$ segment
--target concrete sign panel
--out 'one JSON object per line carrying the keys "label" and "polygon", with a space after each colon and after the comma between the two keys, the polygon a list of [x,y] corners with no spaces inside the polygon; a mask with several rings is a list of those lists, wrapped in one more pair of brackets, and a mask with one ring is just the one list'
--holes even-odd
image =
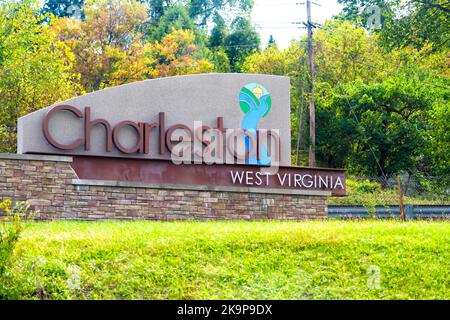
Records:
{"label": "concrete sign panel", "polygon": [[[173,154],[182,157],[192,156],[193,161],[221,156],[222,150],[225,155],[225,163],[229,163],[230,158],[243,160],[244,164],[269,165],[276,160],[280,166],[290,166],[290,82],[288,77],[265,75],[241,74],[207,74],[172,77],[148,80],[114,87],[91,93],[58,103],[22,117],[18,121],[18,153],[69,155],[173,160]],[[244,147],[243,159],[238,151]]]}

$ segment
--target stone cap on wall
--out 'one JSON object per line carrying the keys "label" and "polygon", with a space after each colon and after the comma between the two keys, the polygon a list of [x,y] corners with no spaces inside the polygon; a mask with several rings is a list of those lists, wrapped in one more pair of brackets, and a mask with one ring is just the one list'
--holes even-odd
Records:
{"label": "stone cap on wall", "polygon": [[216,186],[202,185],[169,184],[155,184],[136,182],[102,180],[72,179],[72,184],[78,186],[99,186],[133,188],[161,189],[172,190],[181,190],[213,192],[229,192],[244,193],[267,194],[292,195],[317,196],[323,196],[327,197],[332,195],[330,191],[304,190],[287,189],[265,188],[243,187]]}

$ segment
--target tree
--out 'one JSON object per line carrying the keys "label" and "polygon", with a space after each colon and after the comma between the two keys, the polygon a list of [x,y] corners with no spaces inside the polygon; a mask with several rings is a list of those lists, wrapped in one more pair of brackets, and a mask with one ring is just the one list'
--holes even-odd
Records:
{"label": "tree", "polygon": [[160,18],[163,16],[167,9],[173,5],[173,1],[171,0],[139,0],[139,2],[146,4],[146,5],[148,9],[148,15],[150,19],[153,26],[157,26],[159,23]]}
{"label": "tree", "polygon": [[164,14],[160,19],[156,28],[152,31],[151,38],[152,40],[161,41],[165,36],[169,34],[174,30],[180,30],[180,29],[193,31],[195,33],[197,42],[202,36],[191,18],[188,13],[186,8],[179,6],[172,6],[166,10]]}
{"label": "tree", "polygon": [[225,51],[222,47],[217,47],[219,48],[214,48],[210,50],[206,51],[206,54],[207,60],[211,62],[214,66],[214,72],[219,73],[227,73],[231,72],[231,68],[229,60],[227,55]]}
{"label": "tree", "polygon": [[57,39],[56,35],[48,24],[40,23],[45,17],[40,14],[40,9],[36,1],[28,0],[23,0],[19,2],[7,1],[0,3],[0,152],[14,152],[16,144],[17,120],[21,116],[75,95],[80,89],[76,84],[77,79],[72,70],[74,58],[67,45]]}
{"label": "tree", "polygon": [[267,46],[269,47],[272,46],[277,46],[277,44],[273,36],[274,35],[270,35]]}
{"label": "tree", "polygon": [[411,45],[418,49],[430,43],[432,44],[435,51],[445,51],[449,49],[450,45],[450,9],[448,0],[411,0],[407,1],[395,0],[367,0],[363,1],[347,0],[337,0],[344,5],[342,17],[358,23],[367,27],[367,19],[374,13],[367,10],[372,6],[379,8],[382,16],[381,22],[382,22],[381,28],[373,31],[379,34],[381,42],[387,49],[400,48]]}
{"label": "tree", "polygon": [[229,12],[233,12],[235,16],[242,16],[249,13],[253,6],[253,0],[188,0],[188,8],[189,16],[197,22],[200,27],[206,28],[208,23],[210,21],[211,17],[215,17],[226,10]]}
{"label": "tree", "polygon": [[226,23],[224,19],[218,14],[216,14],[213,20],[214,26],[211,31],[211,33],[209,37],[209,46],[213,48],[218,47],[223,45],[226,36],[228,31]]}
{"label": "tree", "polygon": [[216,13],[213,19],[214,28],[213,27],[209,36],[208,43],[211,53],[209,59],[215,66],[214,71],[221,73],[225,72],[226,73],[231,71],[231,68],[229,58],[223,46],[226,37],[228,33],[228,28],[226,23],[222,16],[218,13]]}
{"label": "tree", "polygon": [[421,164],[422,166],[421,171],[428,175],[434,176],[438,176],[442,178],[442,185],[450,186],[450,104],[449,99],[450,101],[449,91],[443,92],[440,99],[438,94],[434,94],[434,97],[437,98],[429,114],[428,129],[425,133],[430,140],[427,149],[425,153],[424,160]]}
{"label": "tree", "polygon": [[328,165],[335,167],[344,166],[351,169],[352,173],[389,178],[393,175],[402,172],[410,173],[416,170],[418,162],[422,159],[427,143],[425,132],[426,128],[425,120],[427,112],[432,109],[432,99],[427,88],[412,79],[397,75],[386,79],[380,83],[364,84],[359,81],[347,84],[343,89],[336,89],[333,100],[326,106],[322,105],[318,109],[318,152],[320,157],[328,162]]}
{"label": "tree", "polygon": [[[433,52],[431,44],[419,50],[409,47],[388,51],[380,46],[377,35],[373,35],[347,21],[334,20],[328,21],[315,34],[316,68],[316,89],[318,161],[324,166],[339,167],[347,167],[350,172],[373,175],[382,175],[371,150],[372,144],[378,159],[385,157],[384,147],[391,152],[387,157],[392,158],[397,147],[393,141],[393,131],[384,132],[379,119],[392,123],[390,130],[397,130],[399,136],[404,135],[408,141],[396,155],[407,159],[402,163],[382,165],[383,170],[389,174],[393,172],[419,170],[427,174],[440,174],[447,168],[450,157],[444,131],[448,129],[448,113],[443,111],[448,107],[448,89],[450,84],[448,76],[448,58],[445,53]],[[256,52],[245,60],[242,70],[246,72],[277,74],[291,76],[291,107],[292,149],[296,157],[298,145],[300,160],[306,140],[303,133],[308,129],[305,123],[308,75],[305,62],[305,39],[291,43],[285,51],[270,46],[261,52]],[[415,116],[407,119],[390,110],[384,108],[378,104],[390,105],[412,111]],[[383,146],[383,141],[376,138],[382,136],[391,140],[391,145]],[[361,97],[365,95],[371,99],[374,104],[370,105]],[[356,122],[353,108],[361,111]],[[391,87],[399,85],[396,91]],[[369,108],[363,112],[359,108]]]}
{"label": "tree", "polygon": [[66,18],[55,21],[53,28],[58,35],[58,39],[67,44],[75,54],[75,72],[81,75],[81,83],[87,92],[97,90],[102,88],[145,79],[151,76],[150,59],[146,56],[150,46],[145,43],[144,35],[139,31],[141,24],[147,20],[147,14],[145,6],[135,1],[107,0],[88,0],[85,6],[85,19],[82,21]]}
{"label": "tree", "polygon": [[[326,166],[339,167],[346,166],[353,173],[382,176],[384,171],[388,176],[401,172],[425,171],[427,167],[432,166],[430,147],[436,148],[438,140],[442,142],[434,133],[434,127],[442,127],[441,120],[433,124],[430,117],[433,109],[449,103],[444,91],[449,84],[446,53],[433,52],[432,45],[425,45],[419,50],[411,46],[386,50],[381,45],[378,35],[372,35],[346,21],[331,21],[325,23],[323,28],[316,33],[316,58],[317,76],[316,80],[318,157]],[[341,87],[345,89],[345,93],[341,92]],[[435,137],[435,142],[429,139]]]}
{"label": "tree", "polygon": [[253,26],[252,28],[250,21],[242,17],[238,17],[233,22],[231,26],[231,31],[224,40],[224,49],[228,56],[230,63],[232,72],[240,71],[241,67],[240,65],[244,62],[245,58],[258,51],[260,46],[260,37]]}
{"label": "tree", "polygon": [[354,26],[350,21],[329,20],[324,23],[323,28],[317,31],[315,35],[315,57],[317,90],[319,95],[330,93],[329,87],[334,87],[339,83],[345,83],[360,80],[364,82],[377,81],[381,81],[388,73],[393,72],[398,65],[393,63],[391,60],[386,60],[387,54],[386,50],[380,47],[376,37],[370,35],[363,28]]}
{"label": "tree", "polygon": [[156,42],[152,47],[150,52],[150,56],[153,60],[152,65],[154,69],[152,76],[156,78],[159,77],[163,77],[187,74],[202,73],[207,73],[213,71],[214,65],[205,59],[202,58],[201,53],[197,46],[194,43],[195,36],[193,32],[189,30],[174,30],[173,32],[165,36],[160,42]]}

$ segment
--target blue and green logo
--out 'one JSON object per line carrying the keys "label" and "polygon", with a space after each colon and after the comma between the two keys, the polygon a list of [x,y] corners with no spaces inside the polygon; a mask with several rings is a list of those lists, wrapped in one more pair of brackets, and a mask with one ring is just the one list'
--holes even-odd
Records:
{"label": "blue and green logo", "polygon": [[[269,92],[263,85],[256,83],[249,83],[242,88],[239,96],[240,108],[245,113],[241,126],[243,130],[246,130],[254,136],[256,141],[256,133],[259,121],[266,116],[270,111],[272,103]],[[246,160],[246,164],[266,165],[270,165],[270,159],[267,152],[267,148],[263,145],[261,147],[261,158],[259,161],[256,154]],[[245,141],[246,149],[249,153],[251,147],[250,142],[250,138],[246,136]]]}

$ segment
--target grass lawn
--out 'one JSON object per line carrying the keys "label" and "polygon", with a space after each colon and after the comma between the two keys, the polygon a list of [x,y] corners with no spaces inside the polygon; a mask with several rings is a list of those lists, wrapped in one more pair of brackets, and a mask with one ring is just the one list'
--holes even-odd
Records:
{"label": "grass lawn", "polygon": [[89,222],[66,222],[32,223],[24,232],[16,248],[12,265],[5,278],[0,280],[0,295],[9,298],[34,299],[450,299],[449,277],[450,249],[450,222],[329,221],[325,222]]}

